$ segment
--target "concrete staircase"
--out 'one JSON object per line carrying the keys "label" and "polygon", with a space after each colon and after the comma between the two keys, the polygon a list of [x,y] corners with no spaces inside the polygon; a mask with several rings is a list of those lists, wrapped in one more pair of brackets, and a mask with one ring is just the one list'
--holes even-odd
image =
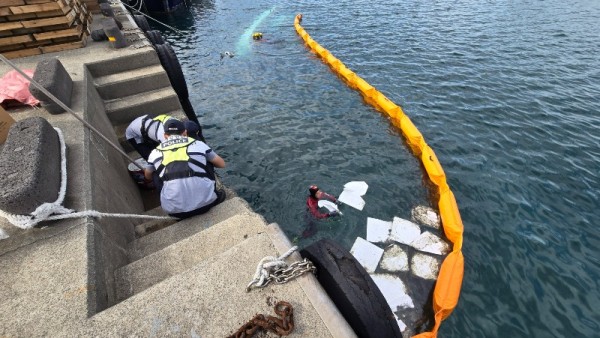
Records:
{"label": "concrete staircase", "polygon": [[[76,325],[66,326],[57,336],[185,336],[222,337],[233,333],[257,314],[274,315],[273,307],[278,300],[285,300],[294,306],[295,335],[310,337],[355,337],[350,327],[313,276],[308,274],[282,285],[273,285],[246,293],[246,287],[253,277],[258,262],[265,256],[280,256],[292,246],[276,224],[268,225],[261,216],[253,212],[245,201],[227,188],[228,199],[205,214],[177,222],[152,220],[135,226],[136,238],[127,244],[126,253],[128,264],[115,266],[112,293],[115,300],[108,307]],[[133,151],[122,135],[130,121],[143,114],[170,114],[180,118],[184,117],[179,101],[153,48],[106,62],[86,64],[99,98],[103,101],[107,116],[125,152]],[[147,204],[142,191],[146,214],[165,215],[160,207],[154,208],[157,202]],[[290,263],[301,258],[297,254],[289,259]]]}
{"label": "concrete staircase", "polygon": [[159,60],[155,51],[150,49],[143,52],[122,57],[116,60],[95,63],[87,65],[98,93],[104,102],[106,113],[113,126],[121,144],[126,151],[130,151],[131,147],[124,138],[124,132],[127,126],[132,120],[141,115],[148,114],[154,115],[167,114],[183,119],[185,116],[178,98],[170,83],[169,79]]}
{"label": "concrete staircase", "polygon": [[202,261],[220,253],[249,237],[265,231],[265,224],[263,218],[247,209],[238,214],[232,214],[227,210],[229,205],[237,205],[243,209],[245,202],[238,197],[227,201],[217,207],[211,213],[178,222],[172,227],[177,229],[166,228],[132,242],[129,248],[129,256],[133,258],[131,263],[115,271],[115,278],[117,286],[117,299],[122,300],[140,292],[157,283],[176,274],[180,273]]}
{"label": "concrete staircase", "polygon": [[[279,256],[289,249],[289,243],[276,224],[268,225],[262,217],[252,211],[243,199],[235,197],[223,202],[205,214],[184,220],[139,238],[129,243],[128,252],[130,263],[114,271],[119,303],[94,316],[84,325],[73,331],[63,332],[67,335],[92,336],[100,333],[110,336],[186,336],[221,337],[231,334],[258,313],[275,316],[273,306],[279,300],[289,301],[294,306],[295,336],[312,337],[352,337],[353,333],[312,275],[306,275],[283,285],[274,285],[246,292],[246,287],[253,277],[258,262],[265,256]],[[300,259],[297,255],[289,261]]]}

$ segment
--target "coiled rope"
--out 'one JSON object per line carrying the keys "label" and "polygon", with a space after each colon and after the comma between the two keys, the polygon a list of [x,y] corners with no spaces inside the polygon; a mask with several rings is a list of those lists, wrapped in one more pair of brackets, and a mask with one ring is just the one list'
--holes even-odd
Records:
{"label": "coiled rope", "polygon": [[[0,210],[0,216],[6,219],[12,224],[22,229],[29,229],[43,221],[48,221],[72,218],[89,217],[93,217],[100,218],[105,217],[128,218],[155,219],[173,219],[172,217],[131,214],[105,213],[93,210],[89,210],[77,212],[71,209],[66,208],[62,206],[63,201],[66,194],[67,182],[66,144],[61,129],[54,128],[58,134],[61,147],[61,181],[60,188],[57,200],[51,203],[45,203],[39,206],[30,215],[16,215]],[[0,239],[2,239],[2,233],[0,233]]]}
{"label": "coiled rope", "polygon": [[246,289],[248,291],[253,287],[260,288],[265,287],[269,282],[269,276],[273,270],[287,267],[288,265],[284,260],[299,248],[295,245],[280,257],[268,256],[264,257],[258,264],[253,280],[249,283]]}

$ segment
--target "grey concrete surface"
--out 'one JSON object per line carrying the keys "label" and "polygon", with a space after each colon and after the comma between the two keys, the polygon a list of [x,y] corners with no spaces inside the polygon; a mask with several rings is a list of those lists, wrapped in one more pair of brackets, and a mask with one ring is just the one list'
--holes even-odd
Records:
{"label": "grey concrete surface", "polygon": [[115,271],[115,278],[117,285],[117,297],[121,300],[136,294],[161,281],[196,265],[203,260],[218,254],[226,250],[240,242],[257,234],[265,231],[266,224],[259,215],[252,213],[236,215],[196,234],[162,249]]}
{"label": "grey concrete surface", "polygon": [[86,247],[87,225],[81,221],[78,225],[67,228],[62,228],[61,232],[49,238],[4,254],[0,258],[0,337],[18,337],[51,336],[76,322],[87,318],[88,294],[95,286],[88,281],[87,264],[88,260]]}
{"label": "grey concrete surface", "polygon": [[[295,335],[310,337],[326,337],[331,335],[301,288],[293,282],[247,293],[243,291],[253,274],[259,260],[266,255],[280,255],[265,234],[261,233],[174,275],[119,303],[116,293],[115,270],[130,263],[131,247],[138,246],[142,257],[187,238],[214,224],[219,217],[227,218],[249,210],[244,200],[233,198],[210,211],[212,216],[201,219],[189,219],[134,241],[134,227],[144,221],[129,219],[103,218],[84,218],[42,223],[40,227],[25,231],[19,230],[0,218],[0,228],[9,230],[10,238],[0,242],[0,336],[14,337],[63,336],[67,337],[90,336],[182,336],[198,334],[203,337],[219,337],[233,332],[257,313],[273,314],[272,305],[276,299],[291,301],[294,306],[297,325]],[[143,213],[144,205],[140,192],[126,170],[127,161],[103,140],[85,128],[70,114],[51,115],[44,107],[11,110],[10,114],[17,121],[33,116],[43,116],[54,126],[63,129],[67,146],[68,185],[64,206],[78,211],[89,210],[116,213]],[[136,29],[120,5],[112,5],[118,18],[124,21],[124,33],[130,47],[116,50],[107,42],[89,42],[86,48],[14,60],[20,68],[34,69],[40,60],[50,57],[59,59],[74,82],[71,106],[76,115],[90,122],[113,142],[118,142],[114,126],[125,124],[125,118],[133,118],[137,112],[126,111],[120,124],[108,118],[105,108],[107,104],[98,91],[96,79],[120,72],[129,73],[132,64],[144,67],[158,64],[158,58],[140,30]],[[215,234],[213,243],[208,241],[203,248],[185,254],[190,256],[211,246],[225,248],[222,240]],[[175,105],[165,105],[166,112],[182,110],[177,100]],[[10,68],[0,63],[0,73],[6,73]]]}
{"label": "grey concrete surface", "polygon": [[171,226],[138,239],[130,243],[128,249],[129,257],[132,262],[186,238],[223,221],[235,215],[252,212],[247,203],[242,199],[238,197],[223,202],[212,208],[208,213],[181,221]]}
{"label": "grey concrete surface", "polygon": [[40,117],[31,117],[15,122],[10,128],[7,140],[0,155],[0,193],[0,209],[6,212],[18,215],[28,215],[42,204],[55,202],[59,196],[61,178],[60,174],[61,164],[61,148],[58,134],[46,120]]}
{"label": "grey concrete surface", "polygon": [[[73,82],[70,76],[60,61],[56,58],[49,57],[38,62],[33,78],[40,85],[67,106],[71,106],[71,98]],[[30,93],[41,102],[42,106],[51,114],[58,114],[66,111],[52,100],[37,87],[30,83],[29,89]]]}
{"label": "grey concrete surface", "polygon": [[[125,49],[126,54],[120,55],[122,51],[118,51],[120,58],[109,58],[91,59],[90,62],[86,62],[86,65],[90,72],[93,78],[97,79],[106,76],[114,74],[126,72],[133,69],[142,68],[160,64],[160,61],[156,53],[152,47],[138,49],[136,53],[131,53],[136,50]],[[113,51],[113,56],[116,51]],[[97,42],[100,44],[104,42]]]}
{"label": "grey concrete surface", "polygon": [[[18,121],[31,116],[42,116],[48,119],[53,126],[61,128],[64,132],[67,145],[68,184],[64,206],[78,211],[85,210],[94,210],[117,213],[121,212],[134,213],[143,211],[143,205],[139,196],[139,191],[131,179],[126,169],[126,161],[104,141],[88,131],[70,114],[50,115],[45,108],[24,108],[10,110],[11,116]],[[12,60],[22,69],[35,69],[39,61],[48,58],[58,58],[74,82],[71,107],[79,117],[89,120],[94,126],[116,142],[117,138],[103,108],[103,103],[93,86],[86,85],[86,70],[83,62],[96,62],[104,60],[113,60],[132,55],[155,55],[155,51],[139,38],[141,31],[133,29],[130,23],[127,34],[133,42],[130,47],[118,50],[112,49],[107,42],[90,42],[85,48]],[[94,313],[108,306],[114,298],[114,269],[127,263],[126,244],[134,237],[133,227],[140,221],[109,218],[93,220],[94,226],[90,231],[86,231],[86,237],[76,239],[87,243],[89,261],[87,274],[95,288],[89,289],[85,314]],[[41,227],[25,231],[12,226],[4,219],[0,219],[0,225],[11,237],[7,240],[0,241],[0,252],[8,253],[17,251],[24,255],[43,246],[43,242],[60,237],[60,228],[69,226],[75,221],[69,220],[45,224]],[[10,68],[2,63],[0,67],[0,73],[6,73]],[[27,313],[15,311],[14,315],[18,317],[28,317]],[[32,287],[31,292],[41,292],[44,286],[39,286],[40,291]],[[115,65],[127,63],[116,60]],[[50,224],[52,229],[42,227]],[[39,278],[43,280],[45,276],[40,274]],[[41,323],[41,327],[47,324]]]}
{"label": "grey concrete surface", "polygon": [[170,112],[181,108],[177,95],[171,87],[165,87],[158,89],[121,98],[110,100],[106,102],[106,106],[107,114],[112,123],[116,125],[126,123],[141,115],[149,113],[156,114],[161,114]]}
{"label": "grey concrete surface", "polygon": [[[83,326],[67,328],[58,335],[63,336],[107,336],[207,337],[224,337],[236,331],[242,325],[259,313],[273,315],[273,305],[279,300],[290,301],[294,309],[295,329],[292,336],[299,337],[332,337],[327,328],[297,282],[293,281],[283,285],[270,285],[265,288],[246,292],[245,288],[252,278],[258,263],[264,256],[278,256],[282,254],[274,248],[268,236],[264,233],[248,239],[226,251],[152,287],[92,317]],[[269,333],[267,337],[277,337]]]}
{"label": "grey concrete surface", "polygon": [[[355,333],[321,285],[313,274],[306,274],[297,278],[296,280],[321,318],[333,337],[340,338],[348,338],[357,337]],[[276,249],[280,252],[286,252],[292,248],[292,245],[277,223],[272,223],[267,226],[267,233]],[[294,252],[289,259],[292,261],[299,261],[303,259],[298,252]]]}
{"label": "grey concrete surface", "polygon": [[134,69],[118,73],[107,75],[99,78],[95,78],[95,84],[99,93],[104,100],[110,100],[133,95],[166,87],[170,87],[170,83],[168,77],[160,64],[156,64],[141,68]]}

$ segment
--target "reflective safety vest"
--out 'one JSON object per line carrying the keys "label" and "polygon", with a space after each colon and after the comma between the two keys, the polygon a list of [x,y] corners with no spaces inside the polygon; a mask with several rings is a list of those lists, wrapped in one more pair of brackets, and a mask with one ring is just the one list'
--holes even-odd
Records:
{"label": "reflective safety vest", "polygon": [[[151,118],[148,116],[144,117],[141,124],[140,133],[142,136],[144,142],[154,141],[149,137],[148,132],[152,126],[156,126],[156,130],[158,129],[158,125],[156,124],[160,123],[164,124],[168,119],[173,118],[170,116],[165,114],[161,114],[153,118]],[[158,139],[158,135],[154,135],[157,137]]]}
{"label": "reflective safety vest", "polygon": [[[157,169],[159,175],[163,182],[181,178],[194,177],[205,177],[215,181],[213,169],[211,168],[207,168],[208,166],[195,159],[190,157],[188,153],[188,146],[196,141],[191,138],[183,137],[167,140],[160,145],[155,149],[162,153],[163,157],[161,162]],[[201,170],[199,171],[191,169],[189,163],[198,166]],[[190,154],[205,156],[203,153],[192,153]]]}

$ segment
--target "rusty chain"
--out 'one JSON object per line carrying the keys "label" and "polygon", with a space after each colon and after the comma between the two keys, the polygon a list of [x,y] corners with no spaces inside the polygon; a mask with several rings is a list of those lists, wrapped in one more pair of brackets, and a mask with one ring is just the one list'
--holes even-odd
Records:
{"label": "rusty chain", "polygon": [[251,337],[261,328],[281,336],[287,336],[294,330],[293,308],[290,303],[283,301],[278,301],[274,307],[274,312],[280,317],[270,316],[266,316],[262,314],[258,314],[248,322],[240,327],[240,329],[227,338],[246,338]]}

